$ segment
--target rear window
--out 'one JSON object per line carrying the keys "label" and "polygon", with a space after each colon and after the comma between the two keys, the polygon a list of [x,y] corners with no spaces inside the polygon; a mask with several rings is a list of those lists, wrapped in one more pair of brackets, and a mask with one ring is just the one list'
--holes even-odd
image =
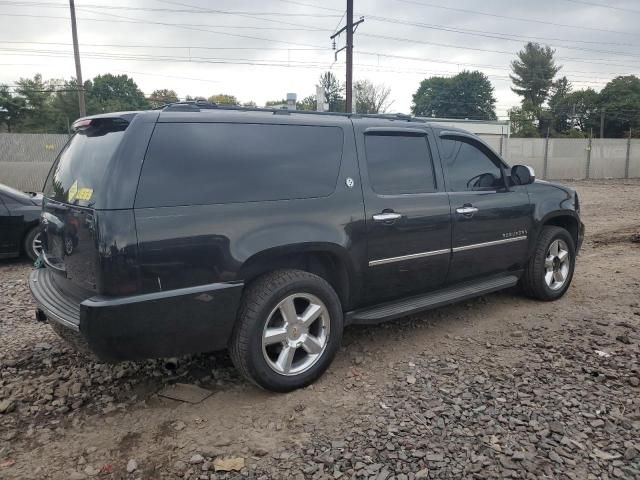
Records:
{"label": "rear window", "polygon": [[94,119],[89,126],[77,132],[62,151],[46,181],[44,192],[45,196],[61,202],[86,206],[92,204],[106,172],[109,162],[121,141],[128,124],[124,119]]}
{"label": "rear window", "polygon": [[328,196],[335,190],[342,154],[343,136],[341,128],[291,125],[205,123],[166,124],[156,125],[144,162],[136,199],[136,207],[152,207],[296,199]]}

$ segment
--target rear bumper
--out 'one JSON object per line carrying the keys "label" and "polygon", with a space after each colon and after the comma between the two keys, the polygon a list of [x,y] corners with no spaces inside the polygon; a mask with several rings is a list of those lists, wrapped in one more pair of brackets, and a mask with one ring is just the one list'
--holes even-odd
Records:
{"label": "rear bumper", "polygon": [[88,298],[75,297],[57,287],[53,273],[48,269],[36,269],[30,274],[29,283],[33,296],[40,309],[58,332],[80,338],[97,357],[105,361],[115,361],[165,357],[223,349],[226,347],[234,325],[243,287],[243,283],[218,283],[167,291],[123,297],[108,297],[96,296]]}

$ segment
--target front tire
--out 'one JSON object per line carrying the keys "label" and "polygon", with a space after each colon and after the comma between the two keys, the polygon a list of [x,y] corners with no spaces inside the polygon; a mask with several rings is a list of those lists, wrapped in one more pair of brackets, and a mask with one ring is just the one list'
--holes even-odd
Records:
{"label": "front tire", "polygon": [[339,298],[331,286],[321,277],[300,270],[278,270],[260,277],[249,285],[243,297],[236,324],[229,347],[230,355],[235,366],[245,377],[262,388],[278,392],[286,392],[309,385],[322,375],[333,359],[340,345],[343,327],[343,315]]}
{"label": "front tire", "polygon": [[542,231],[535,250],[526,267],[521,283],[525,294],[529,297],[544,301],[551,301],[559,299],[565,294],[569,287],[573,277],[575,265],[575,243],[568,231],[560,227],[552,226],[545,226]]}

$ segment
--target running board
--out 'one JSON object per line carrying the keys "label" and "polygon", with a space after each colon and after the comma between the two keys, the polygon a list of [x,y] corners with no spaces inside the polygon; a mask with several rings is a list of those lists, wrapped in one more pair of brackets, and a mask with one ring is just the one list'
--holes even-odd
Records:
{"label": "running board", "polygon": [[500,290],[517,285],[518,277],[514,275],[509,275],[470,283],[466,283],[421,295],[386,303],[369,308],[348,312],[345,317],[345,324],[376,324],[411,314],[461,301]]}

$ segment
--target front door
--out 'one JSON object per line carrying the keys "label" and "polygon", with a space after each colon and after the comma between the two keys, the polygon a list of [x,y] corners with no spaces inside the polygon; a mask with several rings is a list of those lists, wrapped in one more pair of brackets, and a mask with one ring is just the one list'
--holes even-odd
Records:
{"label": "front door", "polygon": [[526,186],[507,186],[504,172],[506,167],[498,156],[477,139],[464,135],[445,134],[438,143],[452,211],[452,258],[448,282],[454,283],[523,268],[527,259],[528,247],[528,236],[531,231],[533,213]]}
{"label": "front door", "polygon": [[444,188],[441,170],[435,166],[429,142],[430,129],[424,126],[417,128],[406,128],[370,127],[356,125],[356,131],[365,205],[368,252],[368,261],[365,278],[365,303],[374,304],[435,289],[445,282],[449,265],[451,232],[449,200]]}

